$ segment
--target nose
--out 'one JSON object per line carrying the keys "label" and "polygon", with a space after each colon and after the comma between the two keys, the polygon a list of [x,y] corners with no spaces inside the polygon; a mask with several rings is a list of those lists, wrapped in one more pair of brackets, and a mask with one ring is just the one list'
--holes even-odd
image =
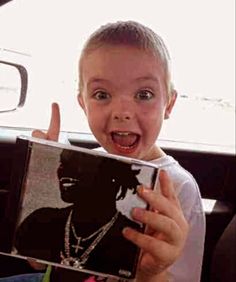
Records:
{"label": "nose", "polygon": [[134,110],[130,102],[125,99],[123,100],[120,99],[120,100],[115,103],[113,109],[112,116],[114,120],[121,121],[128,121],[132,119],[134,114]]}
{"label": "nose", "polygon": [[123,121],[127,120],[127,121],[131,119],[130,115],[128,114],[130,113],[119,113],[117,112],[113,114],[113,118],[116,120]]}

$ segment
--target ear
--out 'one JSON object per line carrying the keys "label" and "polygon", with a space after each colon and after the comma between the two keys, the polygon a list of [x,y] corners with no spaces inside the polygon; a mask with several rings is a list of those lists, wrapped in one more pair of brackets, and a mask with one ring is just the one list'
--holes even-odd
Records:
{"label": "ear", "polygon": [[85,106],[83,97],[81,93],[78,93],[77,98],[79,104],[81,108],[85,111]]}
{"label": "ear", "polygon": [[176,101],[177,97],[177,95],[178,95],[176,90],[174,89],[172,89],[171,92],[167,107],[166,106],[164,118],[167,119],[169,118],[171,113]]}
{"label": "ear", "polygon": [[86,116],[87,114],[86,108],[83,96],[81,93],[78,93],[77,98],[78,102],[80,106],[83,110],[85,114]]}

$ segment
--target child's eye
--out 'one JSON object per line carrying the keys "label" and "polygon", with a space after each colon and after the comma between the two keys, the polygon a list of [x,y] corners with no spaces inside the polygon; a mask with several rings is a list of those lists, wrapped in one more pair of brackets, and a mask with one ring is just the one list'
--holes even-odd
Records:
{"label": "child's eye", "polygon": [[152,99],[154,95],[151,91],[147,90],[143,90],[139,91],[136,95],[136,99],[141,100],[148,100]]}
{"label": "child's eye", "polygon": [[104,91],[96,91],[93,95],[93,97],[97,100],[104,100],[110,98],[110,95]]}

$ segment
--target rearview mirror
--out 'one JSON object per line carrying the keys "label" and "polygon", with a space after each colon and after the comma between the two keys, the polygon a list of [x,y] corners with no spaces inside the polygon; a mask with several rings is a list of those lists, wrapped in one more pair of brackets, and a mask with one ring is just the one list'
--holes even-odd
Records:
{"label": "rearview mirror", "polygon": [[0,113],[5,112],[13,111],[18,108],[23,106],[25,102],[28,82],[28,77],[27,70],[21,65],[15,64],[10,62],[2,61],[0,59]]}

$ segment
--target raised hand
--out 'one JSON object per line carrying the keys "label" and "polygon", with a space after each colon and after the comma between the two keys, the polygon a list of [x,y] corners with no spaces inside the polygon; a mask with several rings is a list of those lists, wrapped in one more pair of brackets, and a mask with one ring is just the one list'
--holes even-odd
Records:
{"label": "raised hand", "polygon": [[32,132],[32,136],[35,137],[48,140],[57,141],[58,141],[60,130],[60,112],[59,105],[56,103],[52,103],[51,110],[51,115],[50,124],[47,132],[44,132],[40,130],[35,130]]}
{"label": "raised hand", "polygon": [[[159,281],[158,277],[165,273],[168,267],[174,263],[182,252],[188,233],[188,224],[184,216],[178,199],[175,193],[173,185],[166,172],[162,170],[159,177],[160,183],[161,193],[142,187],[138,192],[140,197],[150,204],[151,210],[147,210],[136,208],[133,210],[132,215],[134,219],[146,224],[147,230],[144,235],[130,228],[125,228],[123,233],[126,238],[130,240],[141,248],[142,252],[139,264],[137,281]],[[160,281],[166,281],[164,280],[160,279]]]}

